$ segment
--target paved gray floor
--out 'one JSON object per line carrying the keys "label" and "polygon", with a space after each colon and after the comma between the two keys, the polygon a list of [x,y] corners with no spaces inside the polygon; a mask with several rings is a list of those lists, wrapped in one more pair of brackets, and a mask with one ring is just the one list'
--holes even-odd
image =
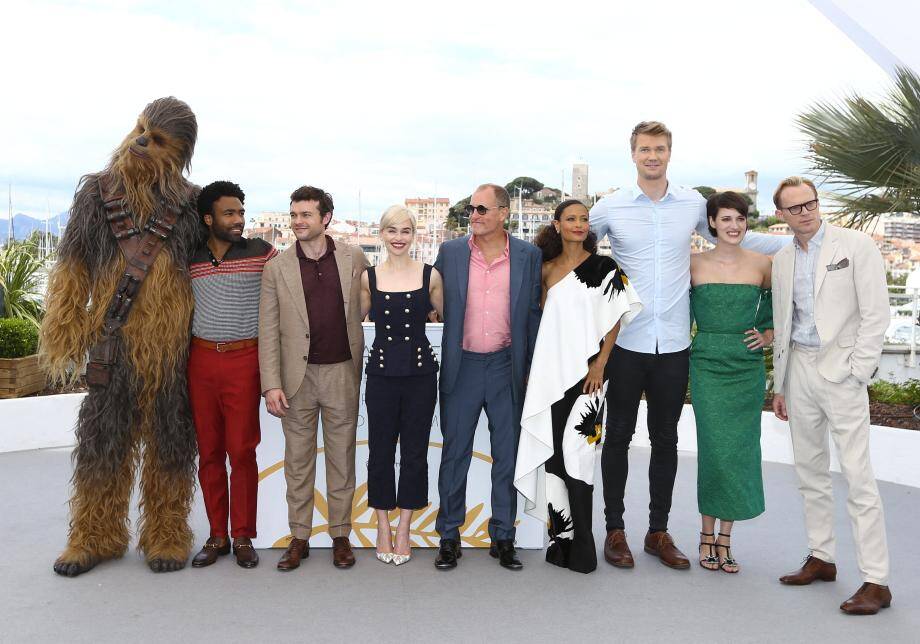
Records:
{"label": "paved gray floor", "polygon": [[[638,565],[631,571],[616,570],[602,562],[595,574],[579,575],[544,564],[538,551],[523,551],[524,570],[517,574],[500,569],[485,551],[465,552],[459,569],[444,573],[432,568],[433,550],[418,550],[410,563],[398,569],[377,563],[371,551],[358,551],[358,566],[346,572],[333,569],[328,550],[315,550],[302,569],[285,575],[274,571],[278,551],[261,551],[262,565],[251,572],[238,568],[229,557],[210,568],[156,576],[133,550],[124,560],[106,563],[76,580],[54,576],[50,566],[64,543],[70,466],[68,449],[0,454],[0,642],[344,641],[548,641],[755,642],[776,641],[920,641],[920,606],[918,489],[882,483],[893,565],[893,607],[872,618],[842,615],[836,606],[859,586],[841,481],[836,477],[838,500],[839,575],[837,583],[798,588],[781,587],[776,577],[799,564],[805,545],[800,503],[791,467],[769,464],[764,466],[768,513],[735,528],[735,553],[744,567],[739,575],[707,572],[695,565],[688,571],[671,571],[640,550],[645,525],[647,450],[633,449],[626,524]],[[695,458],[682,455],[670,530],[688,555],[695,551],[698,526],[695,511]],[[198,536],[207,536],[207,520],[199,502],[191,520]],[[604,534],[600,490],[595,495],[595,534]]]}

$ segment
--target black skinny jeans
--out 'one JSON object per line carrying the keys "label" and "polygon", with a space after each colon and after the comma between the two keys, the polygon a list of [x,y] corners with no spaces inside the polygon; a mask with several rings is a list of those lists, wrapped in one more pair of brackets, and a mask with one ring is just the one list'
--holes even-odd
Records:
{"label": "black skinny jeans", "polygon": [[628,471],[628,448],[635,429],[640,399],[645,392],[648,412],[647,419],[651,448],[649,471],[650,504],[649,527],[651,531],[666,531],[677,467],[677,426],[683,406],[687,389],[689,369],[689,349],[674,353],[652,354],[631,351],[615,346],[608,364],[607,375],[610,380],[607,393],[608,416],[602,458],[602,470],[604,493],[606,530],[623,529],[624,497]]}

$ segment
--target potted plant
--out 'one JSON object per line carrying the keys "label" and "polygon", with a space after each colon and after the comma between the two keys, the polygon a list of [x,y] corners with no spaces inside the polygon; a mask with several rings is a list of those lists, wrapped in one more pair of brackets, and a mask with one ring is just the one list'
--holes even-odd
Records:
{"label": "potted plant", "polygon": [[0,398],[13,398],[32,394],[44,389],[47,379],[39,367],[37,351],[38,341],[38,329],[29,320],[8,318],[0,318]]}

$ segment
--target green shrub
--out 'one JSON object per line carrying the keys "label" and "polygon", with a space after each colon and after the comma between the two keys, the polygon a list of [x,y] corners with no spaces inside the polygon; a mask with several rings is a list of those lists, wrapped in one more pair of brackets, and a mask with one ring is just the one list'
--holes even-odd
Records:
{"label": "green shrub", "polygon": [[911,379],[901,383],[894,383],[886,381],[878,381],[869,385],[869,396],[871,401],[898,404],[908,404],[915,405],[920,404],[920,379]]}
{"label": "green shrub", "polygon": [[19,358],[37,353],[38,341],[38,330],[30,321],[22,319],[0,318],[0,358]]}

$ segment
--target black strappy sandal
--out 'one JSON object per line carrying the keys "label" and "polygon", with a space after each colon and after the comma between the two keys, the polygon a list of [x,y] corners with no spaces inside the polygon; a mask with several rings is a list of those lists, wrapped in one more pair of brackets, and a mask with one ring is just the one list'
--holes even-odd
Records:
{"label": "black strappy sandal", "polygon": [[[737,574],[740,570],[740,566],[737,561],[732,556],[730,544],[721,544],[715,543],[715,549],[724,548],[726,552],[726,558],[718,557],[717,559],[719,563],[719,570],[728,574]],[[721,536],[730,539],[731,535],[723,533],[717,533]],[[736,568],[733,570],[727,570],[725,566],[732,566]]]}
{"label": "black strappy sandal", "polygon": [[[704,546],[709,548],[709,555],[699,560],[700,566],[707,570],[716,571],[720,569],[720,560],[715,551],[715,542],[711,543],[706,543],[702,541],[702,537],[714,537],[714,533],[704,533],[700,532],[701,537],[699,547],[699,553],[702,558],[702,550]],[[716,567],[709,567],[713,565]]]}

